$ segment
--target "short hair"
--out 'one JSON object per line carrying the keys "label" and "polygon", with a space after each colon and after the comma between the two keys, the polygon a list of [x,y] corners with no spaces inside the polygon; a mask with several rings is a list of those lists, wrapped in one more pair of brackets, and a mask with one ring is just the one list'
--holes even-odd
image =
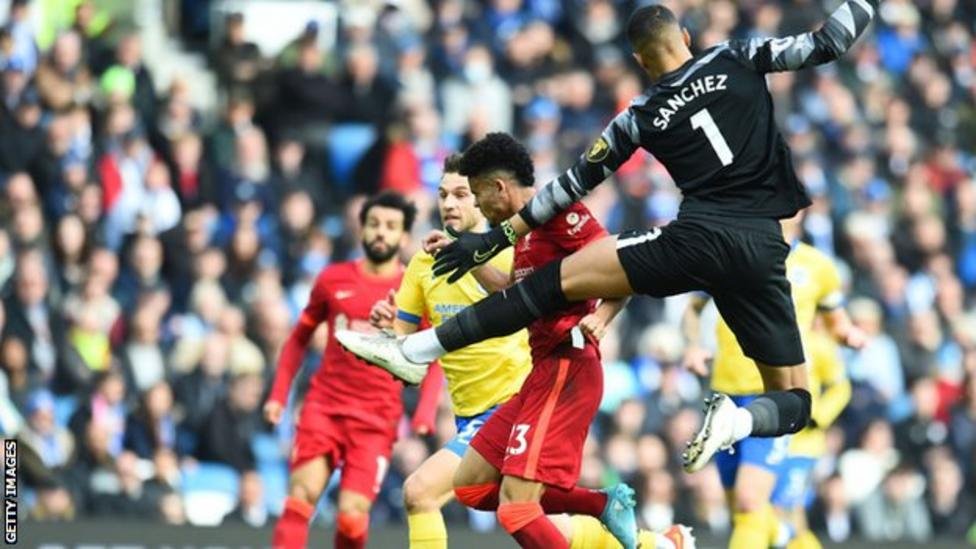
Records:
{"label": "short hair", "polygon": [[369,210],[375,207],[380,207],[399,210],[403,213],[404,219],[403,225],[406,232],[410,232],[417,213],[416,206],[405,198],[402,194],[392,191],[384,191],[369,198],[363,203],[359,215],[359,220],[361,225],[365,225]]}
{"label": "short hair", "polygon": [[461,171],[462,153],[453,153],[445,158],[443,165],[443,174],[460,174]]}
{"label": "short hair", "polygon": [[471,178],[476,177],[498,170],[504,170],[512,173],[521,187],[532,187],[534,183],[534,166],[527,148],[507,133],[493,132],[469,146],[464,153],[461,160],[460,175]]}
{"label": "short hair", "polygon": [[652,5],[639,8],[632,13],[628,21],[626,32],[628,40],[633,50],[639,53],[649,44],[659,41],[664,37],[667,30],[679,26],[679,22],[674,13],[668,8],[662,5]]}

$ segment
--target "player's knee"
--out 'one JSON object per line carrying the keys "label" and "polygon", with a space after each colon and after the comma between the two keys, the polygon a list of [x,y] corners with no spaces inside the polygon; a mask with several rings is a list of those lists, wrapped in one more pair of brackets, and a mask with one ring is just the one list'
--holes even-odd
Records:
{"label": "player's knee", "polygon": [[756,493],[762,490],[738,489],[733,492],[733,510],[737,513],[755,513],[763,510],[768,501],[768,497],[764,498],[762,493]]}
{"label": "player's knee", "polygon": [[309,484],[309,483],[293,480],[289,487],[289,496],[295,499],[306,503],[310,505],[316,505],[319,495],[319,490]]}
{"label": "player's knee", "polygon": [[417,475],[412,473],[404,482],[403,489],[404,504],[408,513],[432,511],[438,509],[436,494],[432,494],[431,486]]}
{"label": "player's knee", "polygon": [[368,513],[359,511],[340,511],[337,516],[336,528],[339,534],[343,537],[349,539],[357,539],[363,537],[368,529],[369,519]]}
{"label": "player's knee", "polygon": [[796,388],[789,391],[799,397],[801,401],[801,405],[799,409],[799,419],[790,431],[790,433],[795,433],[809,425],[810,423],[812,412],[812,395],[808,390],[800,388]]}

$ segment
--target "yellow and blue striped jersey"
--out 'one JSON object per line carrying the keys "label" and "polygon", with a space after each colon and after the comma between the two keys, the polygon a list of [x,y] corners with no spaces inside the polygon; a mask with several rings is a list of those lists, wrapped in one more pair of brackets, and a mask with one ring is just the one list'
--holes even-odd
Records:
{"label": "yellow and blue striped jersey", "polygon": [[[511,335],[488,340],[448,353],[439,360],[445,373],[455,415],[465,417],[476,415],[508,399],[518,391],[532,367],[526,332],[522,330]],[[438,326],[461,310],[486,297],[488,293],[469,272],[454,284],[447,283],[447,277],[434,277],[432,273],[433,257],[420,250],[409,262],[396,297],[398,319],[418,324],[425,316],[433,326]],[[490,264],[503,272],[511,272],[514,251],[510,248],[491,259]]]}

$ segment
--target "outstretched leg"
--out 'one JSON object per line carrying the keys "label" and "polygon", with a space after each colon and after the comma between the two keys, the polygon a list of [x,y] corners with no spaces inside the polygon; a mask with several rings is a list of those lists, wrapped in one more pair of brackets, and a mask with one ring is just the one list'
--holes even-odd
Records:
{"label": "outstretched leg", "polygon": [[464,310],[435,329],[417,333],[407,337],[402,344],[403,352],[410,361],[421,363],[430,362],[445,353],[480,341],[513,333],[527,326],[537,319],[563,309],[571,302],[597,298],[617,298],[631,296],[634,292],[618,257],[616,236],[608,236],[585,247],[560,261],[554,261],[505,291],[497,292]]}

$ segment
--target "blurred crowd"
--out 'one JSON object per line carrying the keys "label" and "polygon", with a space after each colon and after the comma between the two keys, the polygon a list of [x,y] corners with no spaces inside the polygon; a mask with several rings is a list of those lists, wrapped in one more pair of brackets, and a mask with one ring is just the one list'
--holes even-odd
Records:
{"label": "blurred crowd", "polygon": [[[223,519],[263,525],[280,510],[292,425],[271,431],[259,415],[278,352],[323,266],[360,255],[355,215],[362,195],[389,188],[409,194],[422,210],[417,236],[437,225],[434,195],[444,157],[489,131],[511,131],[530,147],[541,183],[568,166],[610,119],[647,85],[631,59],[622,32],[634,0],[380,0],[339,2],[336,42],[324,48],[320,23],[312,21],[279,52],[265,52],[246,38],[252,21],[237,13],[209,15],[207,0],[184,0],[181,34],[204,55],[219,81],[219,112],[201,112],[186,80],[177,77],[161,88],[143,58],[140,32],[104,23],[97,2],[74,0],[68,24],[41,47],[33,22],[43,3],[12,0],[0,34],[0,364],[0,427],[20,440],[26,507],[36,520],[96,516],[153,517],[172,524],[219,522],[193,490],[213,486],[232,495]],[[837,543],[850,538],[923,541],[937,535],[976,538],[976,190],[976,7],[968,0],[887,0],[868,35],[841,61],[814,71],[769,75],[778,121],[793,150],[797,171],[815,200],[803,225],[806,240],[835,258],[844,271],[853,321],[870,335],[865,349],[844,355],[855,397],[829,436],[829,453],[819,461],[810,522]],[[723,492],[713,467],[691,477],[679,472],[677,454],[700,422],[700,399],[708,383],[682,369],[681,296],[667,300],[635,298],[604,342],[606,395],[586,449],[581,484],[600,487],[623,478],[639,490],[639,520],[654,529],[679,521],[720,536],[731,528]],[[800,33],[819,25],[836,0],[669,0],[700,49],[728,39]],[[586,202],[611,231],[667,223],[681,200],[665,169],[641,151]],[[433,437],[417,437],[406,420],[373,520],[402,519],[401,480],[455,430],[445,398]],[[493,518],[451,507],[448,520],[489,528]],[[303,380],[317,367],[324,342],[320,329],[308,356]],[[304,391],[300,382],[292,398],[293,410]]]}

